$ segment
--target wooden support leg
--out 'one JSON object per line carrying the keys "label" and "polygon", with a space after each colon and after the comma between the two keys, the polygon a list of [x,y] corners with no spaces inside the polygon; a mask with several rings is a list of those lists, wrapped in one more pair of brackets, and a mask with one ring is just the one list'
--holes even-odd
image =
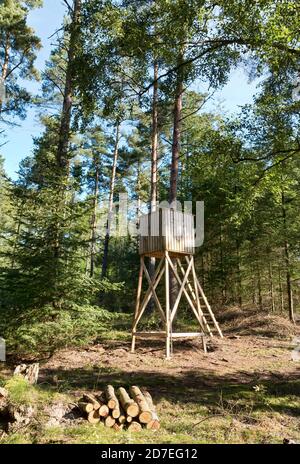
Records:
{"label": "wooden support leg", "polygon": [[[151,280],[151,284],[146,292],[142,302],[140,305],[139,310],[137,316],[135,320],[135,326],[136,328],[145,310],[147,305],[151,298],[151,293],[153,296],[153,293],[158,285],[160,281],[165,270],[164,261],[166,261],[162,259],[159,264],[155,272],[155,274],[153,280],[153,286]],[[164,313],[162,314],[163,320],[165,320],[165,315]],[[145,269],[144,262],[143,263],[143,269]]]}
{"label": "wooden support leg", "polygon": [[136,336],[132,334],[131,350],[131,353],[135,353],[135,346]]}
{"label": "wooden support leg", "polygon": [[202,342],[203,348],[204,353],[207,354],[207,346],[205,337],[203,334],[202,338]]}
{"label": "wooden support leg", "polygon": [[140,308],[140,301],[142,286],[143,275],[144,261],[144,257],[141,257],[140,262],[140,268],[138,280],[138,285],[136,303],[134,320],[132,330],[132,335],[131,352],[134,353],[135,351],[135,344],[136,338],[134,334],[135,330],[136,332],[137,320]]}
{"label": "wooden support leg", "polygon": [[[167,259],[165,261],[165,281],[166,301],[166,358],[169,359],[170,357],[170,345],[171,341],[170,336],[170,303],[169,296],[170,298],[169,289],[169,263]],[[167,256],[167,251],[166,253],[166,258]]]}

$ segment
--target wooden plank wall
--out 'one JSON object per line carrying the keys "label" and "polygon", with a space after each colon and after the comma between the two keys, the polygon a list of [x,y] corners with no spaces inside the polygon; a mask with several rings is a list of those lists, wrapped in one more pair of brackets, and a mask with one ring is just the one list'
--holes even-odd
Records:
{"label": "wooden plank wall", "polygon": [[144,215],[140,217],[140,240],[139,244],[140,254],[149,254],[157,252],[162,252],[166,250],[173,253],[186,254],[194,254],[194,218],[192,214],[182,212],[167,208],[162,208],[152,213]]}

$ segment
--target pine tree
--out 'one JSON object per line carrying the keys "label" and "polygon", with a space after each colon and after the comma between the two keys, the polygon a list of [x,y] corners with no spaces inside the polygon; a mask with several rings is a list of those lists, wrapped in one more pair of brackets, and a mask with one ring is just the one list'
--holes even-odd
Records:
{"label": "pine tree", "polygon": [[0,100],[0,120],[2,123],[12,121],[12,117],[16,116],[24,118],[26,105],[33,99],[28,91],[20,83],[20,79],[38,79],[38,73],[34,66],[36,54],[41,45],[39,38],[35,35],[33,30],[28,26],[27,21],[28,14],[31,9],[41,6],[42,0],[21,1],[15,0],[3,0],[0,5],[0,40],[1,44],[0,51],[0,83],[5,86],[6,96],[5,102]]}

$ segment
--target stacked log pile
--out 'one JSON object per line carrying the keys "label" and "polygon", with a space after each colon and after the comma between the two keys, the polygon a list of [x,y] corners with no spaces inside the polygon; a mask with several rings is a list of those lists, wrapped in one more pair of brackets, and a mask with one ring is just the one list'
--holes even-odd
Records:
{"label": "stacked log pile", "polygon": [[134,432],[138,432],[144,427],[149,430],[158,430],[160,427],[160,422],[150,393],[146,390],[142,390],[136,386],[131,386],[127,392],[125,388],[121,387],[116,390],[112,385],[107,385],[102,393],[94,394],[85,394],[79,401],[78,406],[85,418],[92,424],[103,422],[106,427],[112,428],[117,431],[124,429]]}

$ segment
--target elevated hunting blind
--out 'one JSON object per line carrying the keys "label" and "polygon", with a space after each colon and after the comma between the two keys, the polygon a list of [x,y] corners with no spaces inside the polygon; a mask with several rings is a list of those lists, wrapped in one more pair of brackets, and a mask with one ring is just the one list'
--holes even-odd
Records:
{"label": "elevated hunting blind", "polygon": [[[133,323],[131,352],[135,351],[136,338],[157,337],[165,338],[166,344],[166,357],[170,358],[172,347],[172,340],[176,338],[201,337],[203,342],[203,347],[206,352],[205,335],[213,337],[213,329],[223,339],[222,332],[196,275],[194,263],[195,237],[194,218],[192,214],[175,210],[170,208],[161,208],[156,211],[140,217],[140,238],[139,243],[140,265],[135,313]],[[184,295],[199,324],[200,332],[173,333],[173,324],[181,299]],[[137,331],[138,325],[151,299],[159,313],[164,327],[164,331]],[[170,301],[170,273],[176,280],[177,284],[175,301],[171,308]],[[157,288],[162,279],[164,275],[164,303],[160,301],[157,292]],[[151,276],[145,262],[145,258],[156,258],[154,271]],[[149,286],[142,299],[142,289],[144,276]]]}

